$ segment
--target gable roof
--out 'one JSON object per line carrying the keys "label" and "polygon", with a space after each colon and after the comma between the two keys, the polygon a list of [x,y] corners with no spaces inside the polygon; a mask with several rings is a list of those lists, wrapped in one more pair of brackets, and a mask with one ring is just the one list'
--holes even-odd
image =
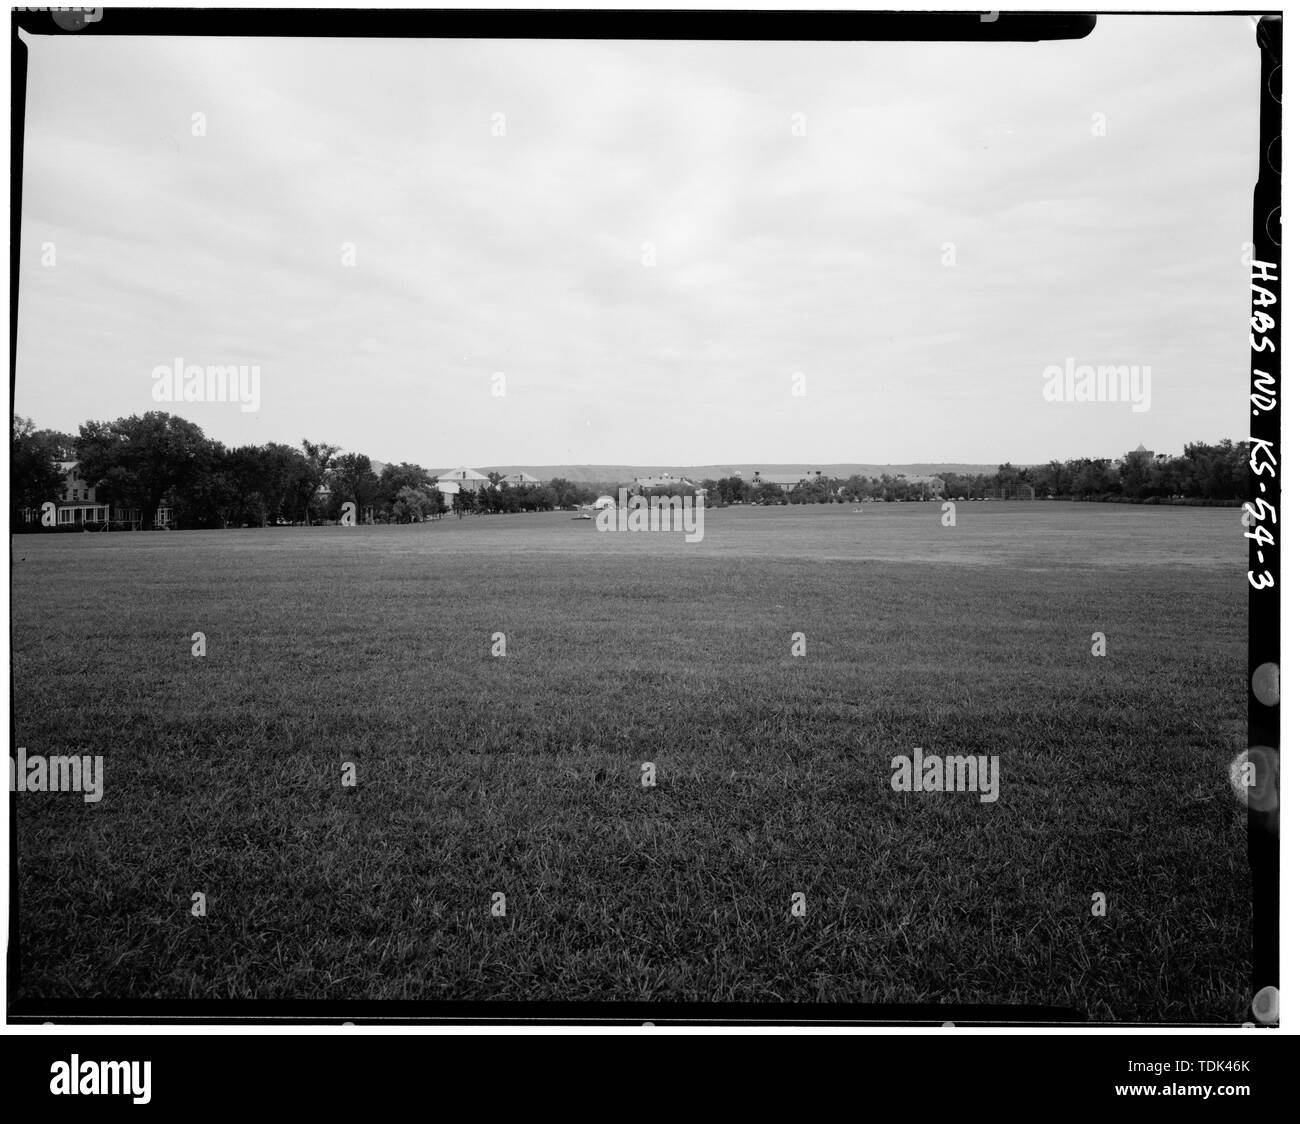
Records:
{"label": "gable roof", "polygon": [[810,473],[794,474],[775,474],[759,473],[758,483],[774,483],[779,485],[788,484],[797,484],[803,482],[815,482],[818,478],[815,474]]}

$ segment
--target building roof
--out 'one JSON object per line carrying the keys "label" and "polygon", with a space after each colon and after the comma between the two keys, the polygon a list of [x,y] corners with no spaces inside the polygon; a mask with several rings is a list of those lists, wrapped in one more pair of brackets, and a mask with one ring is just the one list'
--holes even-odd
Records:
{"label": "building roof", "polygon": [[667,486],[679,484],[688,485],[693,485],[692,481],[687,478],[664,472],[656,476],[634,477],[634,484],[644,487]]}
{"label": "building roof", "polygon": [[438,482],[449,481],[474,480],[485,481],[489,478],[471,468],[460,467],[441,474],[437,477]]}
{"label": "building roof", "polygon": [[769,474],[759,472],[758,477],[760,483],[789,484],[793,485],[803,482],[815,481],[818,477],[813,473],[789,474]]}

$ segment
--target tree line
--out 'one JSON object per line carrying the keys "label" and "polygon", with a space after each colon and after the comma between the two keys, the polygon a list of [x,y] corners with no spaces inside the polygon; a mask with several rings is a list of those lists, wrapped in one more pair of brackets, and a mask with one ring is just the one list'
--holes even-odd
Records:
{"label": "tree line", "polygon": [[1105,458],[1082,458],[1030,466],[1001,465],[994,473],[964,474],[949,472],[936,474],[937,484],[886,473],[874,478],[856,474],[842,480],[818,472],[786,492],[776,484],[736,477],[703,483],[710,503],[787,504],[870,501],[903,502],[931,499],[992,499],[1013,498],[1150,503],[1237,505],[1249,499],[1249,443],[1224,439],[1215,444],[1196,442],[1185,445],[1182,455],[1159,456],[1137,449],[1115,463]]}
{"label": "tree line", "polygon": [[[618,483],[586,485],[559,478],[531,486],[504,483],[500,473],[487,473],[490,487],[456,493],[449,508],[432,471],[412,463],[387,464],[377,474],[368,456],[306,439],[297,446],[275,443],[229,447],[205,436],[200,426],[176,415],[156,411],[108,422],[86,421],[75,435],[35,427],[34,421],[14,415],[11,433],[11,506],[14,530],[40,528],[25,515],[64,495],[64,476],[59,462],[76,461],[86,486],[95,488],[96,503],[140,510],[148,527],[161,506],[170,508],[173,527],[214,528],[331,522],[339,518],[343,504],[351,501],[362,520],[405,524],[439,516],[565,510],[592,503],[602,493],[617,494]],[[792,504],[871,501],[902,502],[942,498],[1025,498],[1158,503],[1240,504],[1246,500],[1250,477],[1248,444],[1224,439],[1216,444],[1190,442],[1178,456],[1156,456],[1138,449],[1117,462],[1089,457],[1032,466],[1001,465],[993,474],[939,473],[939,484],[896,476],[834,478],[817,472],[787,492],[775,483],[738,477],[630,490],[691,495],[702,489],[708,504]]]}
{"label": "tree line", "polygon": [[60,462],[77,461],[82,481],[95,491],[95,503],[141,511],[145,527],[153,526],[156,511],[169,507],[172,527],[193,529],[333,522],[339,518],[344,503],[353,502],[360,518],[376,522],[415,523],[432,516],[551,510],[594,502],[597,490],[559,478],[533,486],[503,484],[500,473],[487,474],[492,487],[455,494],[450,509],[432,471],[408,462],[386,465],[377,473],[367,455],[343,451],[335,444],[303,440],[297,447],[275,442],[229,448],[205,435],[197,424],[165,412],[155,411],[110,422],[87,421],[75,435],[38,428],[32,420],[14,415],[11,430],[11,524],[15,530],[40,529],[26,517],[47,502],[62,499],[66,482]]}
{"label": "tree line", "polygon": [[1002,464],[994,474],[964,475],[949,473],[941,474],[948,497],[995,498],[1021,491],[1026,484],[1033,489],[1034,498],[1147,503],[1176,502],[1196,504],[1238,505],[1248,500],[1250,483],[1249,443],[1224,439],[1215,444],[1196,442],[1186,444],[1181,455],[1159,456],[1140,450],[1129,452],[1114,465],[1109,459],[1083,458],[1024,467]]}

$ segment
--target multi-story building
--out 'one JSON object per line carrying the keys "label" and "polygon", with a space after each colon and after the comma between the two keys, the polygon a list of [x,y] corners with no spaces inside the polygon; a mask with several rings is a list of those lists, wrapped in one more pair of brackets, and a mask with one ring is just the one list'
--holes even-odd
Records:
{"label": "multi-story building", "polygon": [[459,485],[457,491],[476,491],[491,485],[488,477],[470,468],[460,467],[440,474],[437,478],[437,484],[452,483]]}
{"label": "multi-story building", "polygon": [[[59,467],[63,474],[63,491],[51,500],[55,505],[56,527],[80,527],[93,530],[106,529],[109,525],[139,529],[144,521],[140,509],[110,504],[96,497],[96,488],[82,477],[77,461],[60,461]],[[156,528],[171,527],[172,512],[169,507],[161,506],[155,515],[154,524]],[[43,514],[39,509],[29,509],[24,514],[27,522],[40,522]]]}
{"label": "multi-story building", "polygon": [[651,489],[659,487],[680,487],[691,488],[695,487],[693,482],[683,477],[664,472],[657,476],[635,477],[634,486],[644,489]]}
{"label": "multi-story building", "polygon": [[760,470],[755,472],[751,483],[756,484],[772,483],[780,487],[783,492],[791,492],[801,484],[814,484],[820,482],[821,474],[816,470],[809,470],[803,473],[794,474],[768,473]]}

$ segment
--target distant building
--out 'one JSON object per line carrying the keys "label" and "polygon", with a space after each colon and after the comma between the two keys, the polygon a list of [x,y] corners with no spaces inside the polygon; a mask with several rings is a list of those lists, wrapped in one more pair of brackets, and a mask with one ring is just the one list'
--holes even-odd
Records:
{"label": "distant building", "polygon": [[458,485],[458,491],[475,491],[491,486],[488,477],[470,468],[460,467],[441,474],[437,477],[437,484],[454,483]]}
{"label": "distant building", "polygon": [[1120,458],[1112,458],[1109,462],[1111,468],[1118,470],[1126,464],[1129,456],[1136,454],[1141,462],[1149,464],[1153,462],[1163,463],[1169,459],[1167,454],[1155,454],[1146,449],[1140,442],[1136,449]]}
{"label": "distant building", "polygon": [[920,485],[932,492],[939,493],[944,492],[944,482],[939,476],[935,475],[904,473],[895,477],[910,485]]}
{"label": "distant building", "polygon": [[657,476],[635,477],[634,482],[635,486],[645,489],[661,487],[668,487],[681,486],[695,488],[695,484],[688,479],[666,472]]}
{"label": "distant building", "polygon": [[[750,483],[755,485],[776,484],[783,492],[790,493],[801,485],[816,485],[829,484],[832,478],[819,470],[811,469],[801,473],[770,473],[759,470],[755,472]],[[908,473],[891,474],[894,479],[909,485],[920,485],[933,494],[941,494],[944,489],[943,481],[936,475]],[[846,489],[842,485],[835,490],[837,494],[842,494]]]}
{"label": "distant building", "polygon": [[791,492],[801,484],[810,483],[817,483],[821,478],[821,474],[815,470],[795,474],[765,473],[760,470],[755,472],[752,483],[761,484],[769,483],[778,485],[783,492]]}
{"label": "distant building", "polygon": [[502,476],[499,482],[502,485],[507,485],[529,487],[534,487],[540,484],[539,479],[525,472],[521,472],[509,473]]}
{"label": "distant building", "polygon": [[[96,489],[81,476],[78,461],[59,461],[59,467],[64,476],[62,492],[54,497],[56,525],[60,527],[78,526],[94,530],[105,529],[110,523],[139,529],[144,520],[139,509],[112,505],[96,497]],[[171,507],[163,505],[155,512],[154,527],[170,527],[172,516]],[[30,509],[24,513],[27,522],[41,522],[41,510]]]}

